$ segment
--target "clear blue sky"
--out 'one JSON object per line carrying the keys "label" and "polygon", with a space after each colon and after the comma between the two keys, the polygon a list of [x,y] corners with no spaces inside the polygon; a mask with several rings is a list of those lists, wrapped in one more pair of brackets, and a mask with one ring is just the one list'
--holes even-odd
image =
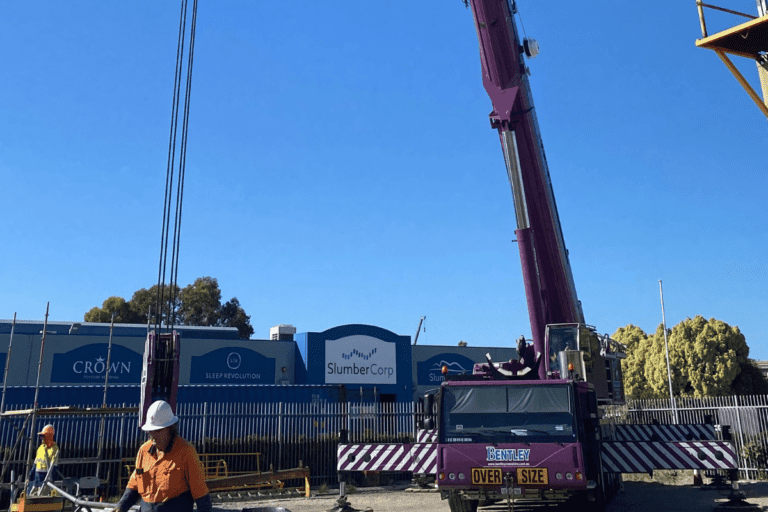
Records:
{"label": "clear blue sky", "polygon": [[[514,338],[530,331],[514,230],[514,211],[498,138],[487,122],[491,106],[481,83],[477,41],[471,14],[459,0],[278,2],[200,0],[198,19],[179,280],[183,286],[202,276],[217,277],[225,300],[236,296],[250,316],[256,338],[268,338],[270,326],[290,322],[302,333],[349,323],[371,324],[413,337],[420,315],[428,317],[419,344],[514,346]],[[768,227],[765,195],[768,188],[765,153],[768,122],[713,52],[694,47],[700,31],[695,2],[593,0],[589,2],[518,1],[526,34],[538,40],[542,53],[530,63],[533,93],[577,289],[588,323],[609,334],[631,322],[652,333],[661,320],[658,279],[663,279],[668,326],[698,314],[738,325],[756,359],[768,359]],[[112,294],[125,297],[156,282],[178,19],[178,1],[72,1],[4,2],[0,7],[0,318],[41,319],[50,300],[50,320],[75,321]],[[741,22],[731,16],[707,14],[711,32]],[[717,5],[754,13],[754,0],[720,0]],[[742,59],[743,73],[757,85],[755,65]]]}

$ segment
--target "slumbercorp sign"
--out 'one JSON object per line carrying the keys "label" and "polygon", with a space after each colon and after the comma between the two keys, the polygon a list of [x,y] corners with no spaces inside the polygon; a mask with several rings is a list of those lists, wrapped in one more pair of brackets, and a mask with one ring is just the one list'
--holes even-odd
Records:
{"label": "slumbercorp sign", "polygon": [[332,384],[397,384],[396,373],[396,344],[365,335],[355,335],[333,340],[325,340],[325,383]]}
{"label": "slumbercorp sign", "polygon": [[[103,382],[106,374],[109,344],[103,343],[98,343],[81,346],[68,352],[54,354],[51,376],[51,383],[58,383],[79,384]],[[113,344],[109,364],[109,383],[127,384],[140,383],[142,368],[142,355],[121,345]]]}
{"label": "slumbercorp sign", "polygon": [[447,367],[447,371],[449,375],[472,374],[475,362],[465,356],[454,353],[442,353],[434,356],[424,361],[417,363],[417,385],[439,385],[445,378],[442,372],[443,366]]}
{"label": "slumbercorp sign", "polygon": [[190,384],[275,384],[275,359],[266,357],[250,349],[239,347],[224,347],[207,353],[201,356],[191,356]]}

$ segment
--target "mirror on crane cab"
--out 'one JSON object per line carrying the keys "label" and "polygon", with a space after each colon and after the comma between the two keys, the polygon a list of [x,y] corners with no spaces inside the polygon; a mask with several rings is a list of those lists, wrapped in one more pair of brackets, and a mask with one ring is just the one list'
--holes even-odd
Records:
{"label": "mirror on crane cab", "polygon": [[426,430],[430,430],[435,428],[435,423],[433,415],[434,413],[434,393],[426,393],[423,398],[419,398],[419,402],[423,407],[423,419],[418,423],[419,428]]}

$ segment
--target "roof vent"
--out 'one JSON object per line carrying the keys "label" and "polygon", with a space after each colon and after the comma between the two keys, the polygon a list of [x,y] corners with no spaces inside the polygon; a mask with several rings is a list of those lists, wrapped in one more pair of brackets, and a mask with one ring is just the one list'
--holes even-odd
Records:
{"label": "roof vent", "polygon": [[297,330],[295,327],[289,324],[282,324],[270,328],[270,340],[281,341],[294,341],[294,334],[296,334]]}

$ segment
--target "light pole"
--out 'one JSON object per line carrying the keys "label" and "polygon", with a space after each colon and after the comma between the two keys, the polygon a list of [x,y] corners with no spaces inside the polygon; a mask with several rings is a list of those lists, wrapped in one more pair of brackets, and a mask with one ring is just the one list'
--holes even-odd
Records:
{"label": "light pole", "polygon": [[672,388],[671,373],[669,358],[669,354],[667,336],[667,332],[664,307],[663,296],[662,281],[659,280],[662,314],[664,337],[667,368],[668,378],[669,392],[675,425],[679,423],[678,419],[678,415]]}

